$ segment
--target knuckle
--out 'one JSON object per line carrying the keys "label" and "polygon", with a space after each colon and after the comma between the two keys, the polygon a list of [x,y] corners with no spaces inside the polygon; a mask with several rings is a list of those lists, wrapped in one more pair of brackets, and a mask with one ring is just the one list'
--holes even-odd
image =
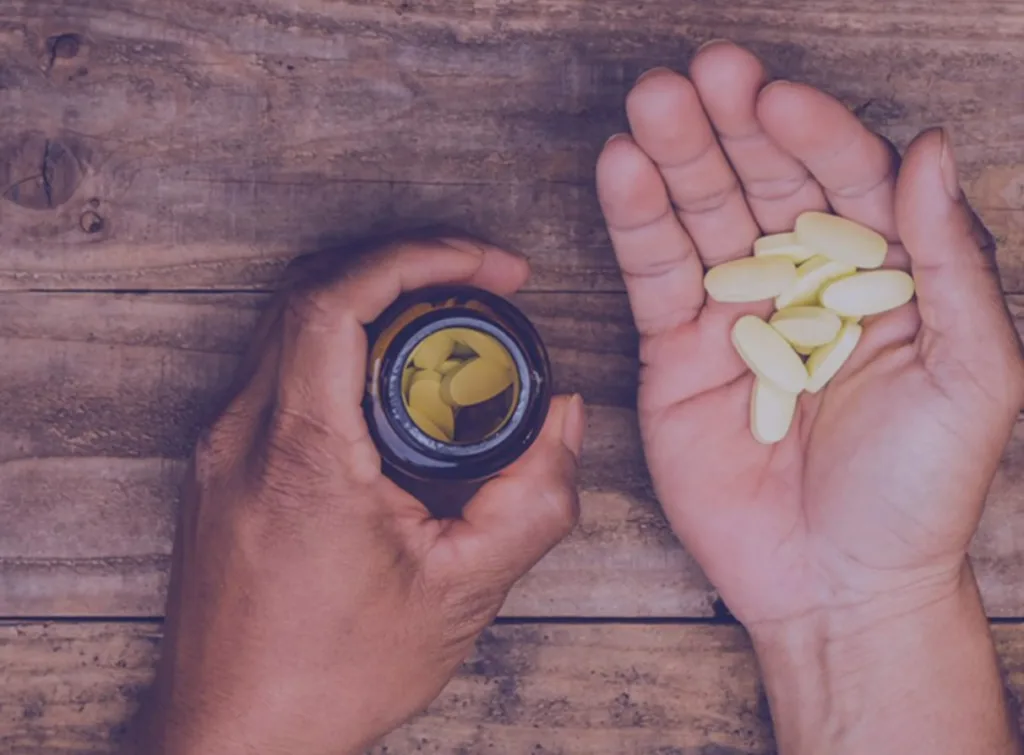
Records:
{"label": "knuckle", "polygon": [[295,289],[288,294],[284,304],[285,317],[290,330],[297,330],[307,327],[318,319],[324,312],[323,299],[324,295],[322,289],[316,289],[309,287],[301,287]]}
{"label": "knuckle", "polygon": [[212,424],[201,432],[197,440],[193,455],[196,481],[203,486],[211,485],[228,473],[238,462],[243,452],[239,419],[230,408],[222,413]]}

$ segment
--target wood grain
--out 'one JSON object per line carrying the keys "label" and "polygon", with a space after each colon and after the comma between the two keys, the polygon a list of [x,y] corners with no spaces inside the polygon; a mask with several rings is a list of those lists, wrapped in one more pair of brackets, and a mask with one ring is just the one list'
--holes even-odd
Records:
{"label": "wood grain", "polygon": [[594,159],[604,138],[624,126],[623,97],[639,72],[658,63],[682,68],[700,41],[726,35],[753,46],[776,75],[825,86],[900,146],[921,128],[947,122],[955,135],[970,195],[1003,244],[1001,258],[1007,290],[1024,291],[1024,124],[1018,103],[1024,100],[1024,9],[1009,0],[916,0],[851,4],[837,0],[740,0],[723,5],[695,0],[596,4],[583,0],[364,2],[360,1],[190,0],[184,5],[152,0],[7,0],[0,16],[0,288],[156,289],[259,287],[273,281],[284,261],[300,251],[327,247],[368,230],[442,220],[460,224],[532,256],[537,290],[622,290],[591,187]]}
{"label": "wood grain", "polygon": [[[372,750],[373,755],[406,755],[411,753],[525,755],[766,755],[774,752],[767,708],[746,634],[739,627],[720,625],[593,625],[526,624],[494,627],[484,633],[473,656],[426,714],[397,731]],[[0,749],[9,755],[95,755],[111,753],[151,676],[160,637],[160,625],[147,623],[15,624],[0,627],[0,667],[5,668],[5,683],[0,686]],[[1015,710],[1020,711],[1024,685],[1024,625],[1003,625],[992,628]]]}
{"label": "wood grain", "polygon": [[[0,427],[0,568],[0,616],[101,615],[158,615],[161,611],[178,481],[196,434],[229,380],[239,351],[243,348],[263,297],[242,295],[164,295],[126,296],[11,294],[0,297],[0,406],[11,408]],[[699,570],[677,545],[650,492],[635,425],[635,337],[623,296],[614,293],[588,296],[533,294],[519,300],[544,335],[555,364],[558,389],[582,391],[593,407],[583,480],[586,512],[577,534],[531,573],[514,593],[505,611],[512,615],[711,615],[714,596]]]}
{"label": "wood grain", "polygon": [[[493,627],[482,636],[476,652],[426,715],[395,733],[373,751],[375,755],[513,753],[583,753],[601,755],[724,752],[738,754],[770,752],[770,733],[750,651],[743,632],[737,627],[527,625]],[[0,750],[9,755],[82,755],[111,752],[151,675],[160,637],[160,625],[146,623],[100,624],[12,625],[0,628],[0,667],[5,668],[5,683],[0,688]]]}
{"label": "wood grain", "polygon": [[[155,616],[161,614],[178,482],[196,434],[223,391],[264,298],[257,295],[108,295],[15,293],[0,296],[0,522],[0,616]],[[590,404],[590,424],[582,471],[583,519],[576,532],[523,580],[504,609],[508,616],[710,616],[714,611],[715,594],[671,533],[652,494],[641,453],[635,417],[636,342],[623,294],[564,295],[527,293],[518,299],[550,346],[559,390],[580,390]],[[1024,616],[1024,567],[1018,543],[1024,542],[1024,424],[1020,425],[1001,465],[973,552],[988,611],[993,616]],[[1018,322],[1024,321],[1024,297],[1010,297]]]}

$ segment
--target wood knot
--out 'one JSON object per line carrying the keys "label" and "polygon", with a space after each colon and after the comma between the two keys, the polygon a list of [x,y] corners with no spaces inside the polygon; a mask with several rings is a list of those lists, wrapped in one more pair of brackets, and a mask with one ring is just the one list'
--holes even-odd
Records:
{"label": "wood knot", "polygon": [[77,56],[81,47],[81,38],[76,34],[63,34],[51,37],[46,41],[51,58],[51,62],[57,59],[71,59]]}
{"label": "wood knot", "polygon": [[0,187],[4,187],[1,197],[24,208],[41,210],[57,208],[67,202],[77,190],[82,178],[82,167],[70,147],[60,141],[50,139],[38,133],[31,133],[22,137],[20,142],[6,149],[0,149]]}
{"label": "wood knot", "polygon": [[88,211],[83,213],[80,219],[80,227],[85,233],[93,234],[101,232],[105,226],[105,222],[102,216],[93,211]]}

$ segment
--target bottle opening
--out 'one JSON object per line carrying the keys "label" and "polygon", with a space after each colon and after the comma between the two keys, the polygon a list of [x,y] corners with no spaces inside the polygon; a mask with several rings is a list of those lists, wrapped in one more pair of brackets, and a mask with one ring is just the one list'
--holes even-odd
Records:
{"label": "bottle opening", "polygon": [[422,432],[438,441],[458,445],[478,444],[494,436],[504,428],[514,414],[520,395],[520,380],[513,356],[498,339],[482,331],[465,327],[452,327],[434,332],[415,345],[402,369],[402,400],[410,418]]}
{"label": "bottle opening", "polygon": [[470,482],[488,479],[515,462],[537,439],[549,409],[552,383],[549,356],[534,326],[511,302],[482,290],[464,287],[437,287],[413,292],[400,299],[367,330],[370,342],[364,410],[371,435],[382,457],[383,467],[403,487],[413,480],[422,482],[445,481]]}

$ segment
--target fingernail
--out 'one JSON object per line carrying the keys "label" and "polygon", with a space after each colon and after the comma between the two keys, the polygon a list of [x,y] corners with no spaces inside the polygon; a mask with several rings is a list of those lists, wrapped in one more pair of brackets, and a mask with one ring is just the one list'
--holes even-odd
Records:
{"label": "fingernail", "polygon": [[619,132],[612,135],[605,141],[604,148],[616,141],[628,137],[628,134]]}
{"label": "fingernail", "polygon": [[940,156],[940,168],[945,188],[951,199],[958,202],[961,196],[958,169],[953,147],[948,130],[942,129],[942,148]]}
{"label": "fingernail", "polygon": [[491,247],[493,248],[497,248],[501,251],[510,255],[516,257],[520,258],[525,261],[528,261],[528,255],[524,252],[520,250],[515,248],[503,247]]}
{"label": "fingernail", "polygon": [[763,95],[772,89],[780,86],[784,87],[792,83],[785,79],[773,79],[773,80],[764,85],[761,90],[760,95]]}
{"label": "fingernail", "polygon": [[466,252],[476,256],[484,254],[485,248],[481,245],[470,239],[463,237],[445,237],[438,240],[443,244],[459,251]]}
{"label": "fingernail", "polygon": [[577,393],[570,398],[563,417],[562,440],[565,446],[571,451],[578,461],[581,455],[586,423],[583,397]]}
{"label": "fingernail", "polygon": [[636,86],[646,79],[653,76],[653,75],[667,72],[671,74],[671,69],[663,66],[659,66],[650,69],[641,74],[636,80],[634,86]]}
{"label": "fingernail", "polygon": [[704,43],[697,48],[695,55],[699,54],[708,48],[720,44],[732,44],[731,40],[724,38],[714,38]]}

